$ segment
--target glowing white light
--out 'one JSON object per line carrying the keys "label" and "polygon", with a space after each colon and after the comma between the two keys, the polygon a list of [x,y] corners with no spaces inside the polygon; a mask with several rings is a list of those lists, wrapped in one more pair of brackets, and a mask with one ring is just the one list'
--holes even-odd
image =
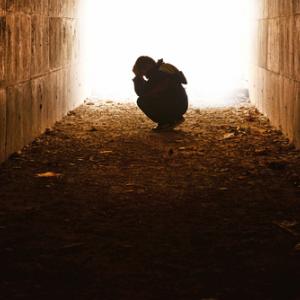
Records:
{"label": "glowing white light", "polygon": [[125,100],[135,101],[136,96],[133,90],[132,77],[133,79],[132,67],[137,57],[141,55],[147,55],[157,59],[164,58],[165,61],[173,64],[184,72],[188,80],[187,90],[190,100],[193,104],[208,105],[220,105],[226,95],[236,88],[242,87],[242,80],[246,78],[247,65],[249,61],[250,23],[250,0],[154,0],[150,1],[140,0],[87,0],[87,4],[89,9],[87,35],[90,59],[92,63],[90,69],[92,92],[93,96],[120,101]]}

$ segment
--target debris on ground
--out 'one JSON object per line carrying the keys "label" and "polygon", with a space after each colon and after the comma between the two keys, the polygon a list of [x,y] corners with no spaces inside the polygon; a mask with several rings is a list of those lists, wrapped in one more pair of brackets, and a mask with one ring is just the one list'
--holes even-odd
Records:
{"label": "debris on ground", "polygon": [[123,104],[92,99],[72,112],[50,130],[0,166],[0,299],[73,299],[138,300],[170,299],[174,300],[213,299],[223,300],[246,299],[300,299],[300,257],[299,253],[300,215],[300,154],[281,132],[272,127],[267,118],[262,115],[247,101],[225,108],[190,108],[185,117],[186,121],[173,131],[156,133],[151,130],[155,125],[142,114],[135,104]]}
{"label": "debris on ground", "polygon": [[58,173],[52,172],[46,172],[44,173],[40,173],[36,174],[36,177],[43,178],[59,177],[60,177],[63,175]]}

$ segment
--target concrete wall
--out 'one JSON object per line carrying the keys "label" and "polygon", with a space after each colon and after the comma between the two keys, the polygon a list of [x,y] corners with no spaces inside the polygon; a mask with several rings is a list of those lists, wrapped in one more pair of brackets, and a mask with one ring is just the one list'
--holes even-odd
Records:
{"label": "concrete wall", "polygon": [[262,112],[268,116],[272,124],[283,131],[296,146],[300,148],[300,0],[255,0],[257,4],[256,10],[255,27],[255,31],[253,45],[255,54],[252,69],[250,84],[250,96],[252,101],[258,108]]}
{"label": "concrete wall", "polygon": [[85,0],[0,0],[0,162],[4,160],[11,154],[19,150],[60,119],[70,110],[82,102],[87,94],[82,72],[80,40],[80,20],[79,16],[80,6]]}

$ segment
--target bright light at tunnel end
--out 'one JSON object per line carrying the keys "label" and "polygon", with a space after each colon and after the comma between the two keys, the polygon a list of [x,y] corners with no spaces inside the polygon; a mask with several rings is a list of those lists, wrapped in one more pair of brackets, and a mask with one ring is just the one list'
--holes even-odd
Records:
{"label": "bright light at tunnel end", "polygon": [[162,58],[182,70],[188,79],[188,83],[186,87],[190,102],[194,106],[225,106],[231,104],[233,99],[233,92],[242,88],[247,88],[248,68],[250,57],[252,0],[209,0],[205,1],[191,0],[185,2],[177,0],[154,0],[150,2],[142,0],[112,0],[108,1],[88,0],[86,4],[85,19],[85,47],[90,86],[94,97],[113,100],[120,102],[132,102],[136,100],[132,82],[133,74],[131,70],[136,58],[141,55],[150,55],[156,60]]}

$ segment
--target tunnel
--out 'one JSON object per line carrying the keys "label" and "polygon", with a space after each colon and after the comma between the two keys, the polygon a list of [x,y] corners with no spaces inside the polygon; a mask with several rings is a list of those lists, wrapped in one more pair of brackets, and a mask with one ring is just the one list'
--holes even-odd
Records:
{"label": "tunnel", "polygon": [[[20,149],[49,127],[62,118],[66,113],[80,104],[90,93],[84,66],[87,55],[82,53],[85,39],[80,20],[84,10],[84,4],[74,1],[44,1],[32,1],[31,5],[24,1],[1,1],[1,75],[0,79],[1,111],[1,134],[0,161],[4,161],[8,156]],[[250,75],[250,99],[257,108],[270,119],[271,123],[286,134],[292,143],[299,147],[299,124],[298,75],[299,71],[298,44],[298,23],[297,14],[299,10],[298,1],[257,1],[255,16],[254,36],[249,37],[253,46]]]}
{"label": "tunnel", "polygon": [[[151,4],[141,1],[112,1],[105,11],[105,1],[81,0],[0,0],[0,299],[146,299],[182,299],[186,300],[261,299],[295,300],[300,298],[300,0],[248,0],[250,13],[235,0],[221,1],[155,1]],[[137,96],[128,95],[131,101],[124,101],[127,85],[134,93],[131,69],[115,77],[117,70],[129,56],[127,67],[133,65],[134,49],[141,41],[148,42],[142,32],[156,36],[157,28],[163,29],[161,35],[171,43],[161,54],[168,63],[168,56],[179,63],[183,71],[187,70],[189,84],[206,87],[204,98],[229,78],[228,70],[243,66],[239,83],[227,89],[223,100],[214,92],[208,108],[196,102],[197,92],[188,94],[191,104],[181,124],[173,130],[159,133],[153,131],[153,122],[143,114],[137,105]],[[239,23],[230,23],[238,13],[238,20],[248,21],[249,29],[238,32],[242,40],[233,42],[232,53],[228,52],[224,28],[239,30]],[[176,23],[184,11],[193,35]],[[201,11],[201,15],[210,25],[197,22],[199,2],[204,10],[206,2],[210,11]],[[134,41],[121,39],[130,28],[135,32]],[[184,39],[185,47],[176,49],[177,35]],[[133,2],[143,10],[144,16],[132,11]],[[116,36],[123,26],[124,30],[118,37],[123,41],[123,46],[116,42]],[[147,44],[149,51],[160,57],[160,53]],[[249,56],[243,58],[240,51],[247,48]],[[189,62],[175,53],[193,57]],[[106,94],[104,81],[112,84]],[[114,41],[104,43],[101,34]],[[207,60],[208,53],[215,55],[215,59]],[[147,30],[142,21],[151,22]],[[213,82],[208,90],[207,77]],[[137,34],[136,26],[143,28]],[[222,60],[227,69],[221,69]],[[118,60],[115,56],[124,51]],[[159,21],[159,27],[151,27]]]}

